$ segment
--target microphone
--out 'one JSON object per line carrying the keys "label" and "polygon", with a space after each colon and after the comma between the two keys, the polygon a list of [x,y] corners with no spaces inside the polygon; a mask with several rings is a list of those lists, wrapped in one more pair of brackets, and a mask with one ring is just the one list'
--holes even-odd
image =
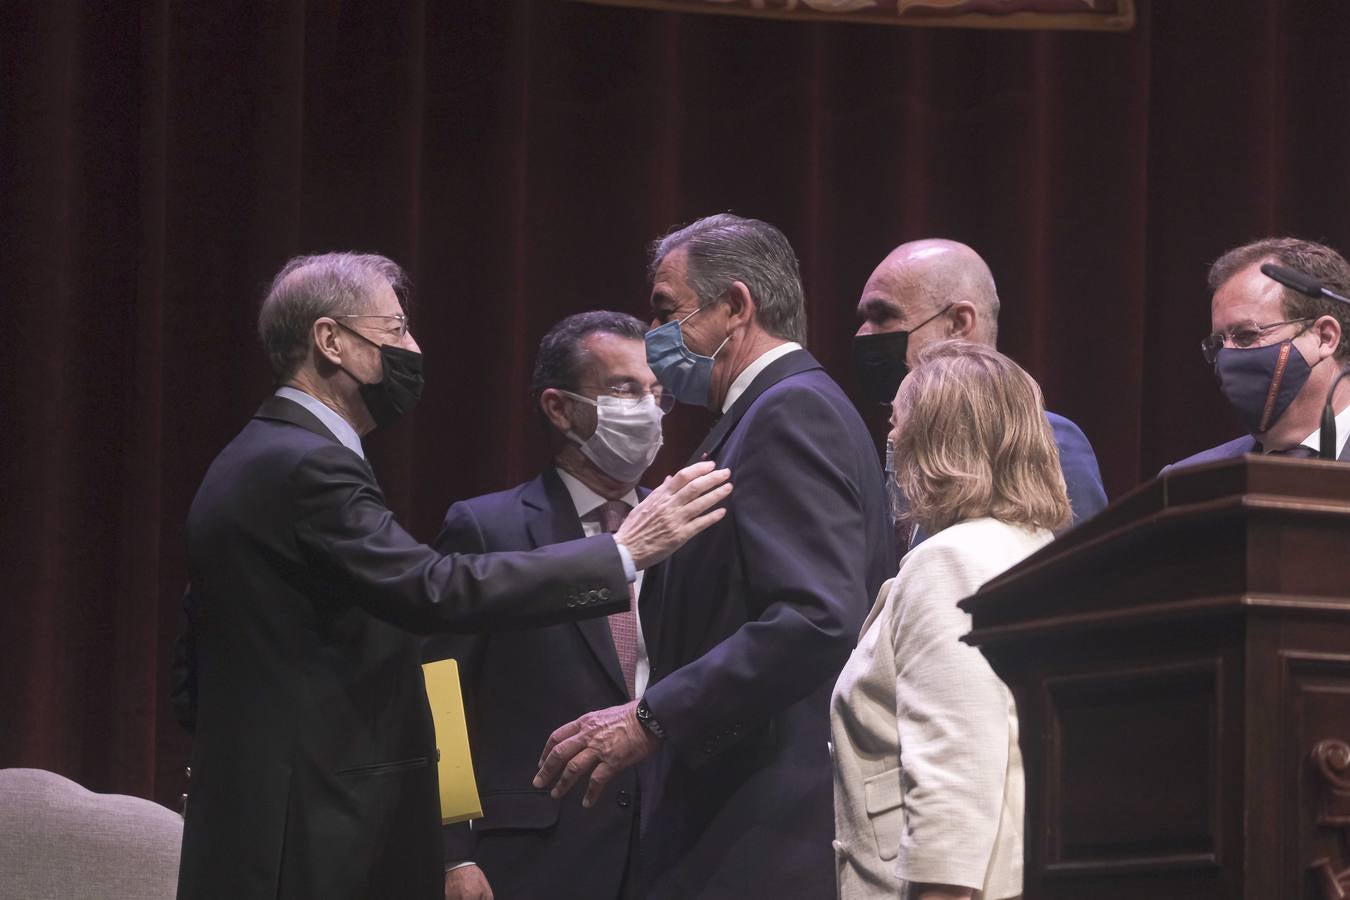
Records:
{"label": "microphone", "polygon": [[1321,419],[1319,438],[1319,451],[1318,458],[1325,460],[1333,460],[1337,458],[1336,447],[1337,439],[1336,419],[1333,404],[1333,400],[1336,389],[1342,379],[1350,375],[1350,366],[1346,366],[1333,380],[1328,392]]}
{"label": "microphone", "polygon": [[1336,292],[1328,288],[1315,278],[1297,270],[1273,263],[1261,264],[1260,270],[1264,275],[1293,290],[1311,297],[1326,297],[1350,305],[1350,298]]}

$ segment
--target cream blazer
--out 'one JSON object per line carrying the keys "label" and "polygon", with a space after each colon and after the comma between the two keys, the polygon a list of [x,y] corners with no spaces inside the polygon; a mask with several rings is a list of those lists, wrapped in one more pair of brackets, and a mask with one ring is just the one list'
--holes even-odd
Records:
{"label": "cream blazer", "polygon": [[954,884],[974,888],[987,900],[1019,896],[1022,884],[1024,787],[1014,698],[978,650],[958,640],[970,630],[970,619],[955,603],[1051,540],[1053,534],[983,518],[961,522],[930,537],[903,557],[897,576],[883,586],[863,627],[861,638],[837,681],[830,706],[835,793],[837,894],[842,899],[907,897],[907,882]]}

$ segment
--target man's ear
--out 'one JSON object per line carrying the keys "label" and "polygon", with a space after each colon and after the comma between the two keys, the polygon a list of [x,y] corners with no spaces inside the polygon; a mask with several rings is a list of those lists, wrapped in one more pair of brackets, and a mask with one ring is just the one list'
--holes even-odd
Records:
{"label": "man's ear", "polygon": [[733,330],[753,320],[757,311],[757,305],[747,286],[742,282],[734,280],[724,293],[720,299],[727,304],[730,315],[728,320],[729,330]]}
{"label": "man's ear", "polygon": [[335,366],[342,366],[342,350],[338,327],[335,321],[324,316],[315,321],[311,327],[311,335],[316,352],[327,361]]}
{"label": "man's ear", "polygon": [[955,301],[948,312],[947,317],[949,324],[949,337],[966,340],[972,340],[978,325],[978,315],[976,307],[970,301]]}
{"label": "man's ear", "polygon": [[564,433],[572,429],[573,424],[570,415],[572,401],[558,389],[548,388],[543,391],[539,398],[539,405],[541,410],[550,423],[560,432]]}
{"label": "man's ear", "polygon": [[1334,317],[1330,315],[1323,315],[1314,322],[1312,329],[1317,335],[1319,343],[1317,348],[1318,360],[1334,355],[1339,348],[1341,342],[1342,332],[1340,322]]}

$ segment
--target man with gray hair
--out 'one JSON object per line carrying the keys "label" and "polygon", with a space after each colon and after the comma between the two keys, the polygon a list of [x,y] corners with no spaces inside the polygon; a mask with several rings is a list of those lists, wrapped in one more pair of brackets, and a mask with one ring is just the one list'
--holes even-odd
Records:
{"label": "man with gray hair", "polygon": [[[856,309],[862,321],[853,342],[855,365],[865,399],[888,411],[905,374],[927,345],[946,339],[962,339],[996,347],[1000,303],[992,274],[984,260],[969,246],[949,239],[924,239],[901,244],[883,259],[865,284]],[[1083,431],[1066,417],[1046,412],[1055,437],[1075,523],[1090,518],[1106,506],[1107,501],[1095,454]],[[923,539],[916,532],[908,543]]]}
{"label": "man with gray hair", "polygon": [[446,556],[414,540],[393,520],[365,457],[361,437],[409,409],[421,393],[421,354],[408,325],[405,275],[396,264],[380,256],[339,253],[293,259],[276,277],[259,314],[260,333],[279,387],[209,468],[188,513],[187,536],[190,583],[173,679],[178,718],[194,730],[191,797],[186,811],[178,897],[441,898],[443,875],[435,738],[419,663],[418,633],[546,624],[624,610],[633,577],[725,514],[712,508],[730,492],[725,476],[708,463],[677,474],[635,509],[617,531],[529,552]]}
{"label": "man with gray hair", "polygon": [[655,242],[651,257],[653,328],[646,335],[648,363],[668,393],[722,414],[692,458],[735,468],[736,482],[727,517],[673,555],[642,597],[641,618],[651,659],[652,682],[641,697],[565,724],[550,737],[536,782],[559,796],[590,772],[584,803],[591,805],[616,772],[652,756],[643,773],[641,857],[648,898],[769,898],[831,896],[834,889],[832,773],[827,750],[830,694],[877,590],[896,568],[881,474],[870,436],[851,403],[802,345],[807,330],[797,258],[782,232],[767,223],[727,214],[702,219]]}

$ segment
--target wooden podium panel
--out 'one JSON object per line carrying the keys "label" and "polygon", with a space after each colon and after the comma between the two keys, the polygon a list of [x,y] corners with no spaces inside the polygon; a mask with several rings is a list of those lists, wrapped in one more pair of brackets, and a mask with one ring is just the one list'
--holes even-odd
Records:
{"label": "wooden podium panel", "polygon": [[980,647],[1017,698],[1027,779],[1026,898],[1250,898],[1350,898],[1350,466],[1333,462],[1247,457],[1177,472],[1142,486],[991,583],[962,604],[974,615],[970,642]]}

